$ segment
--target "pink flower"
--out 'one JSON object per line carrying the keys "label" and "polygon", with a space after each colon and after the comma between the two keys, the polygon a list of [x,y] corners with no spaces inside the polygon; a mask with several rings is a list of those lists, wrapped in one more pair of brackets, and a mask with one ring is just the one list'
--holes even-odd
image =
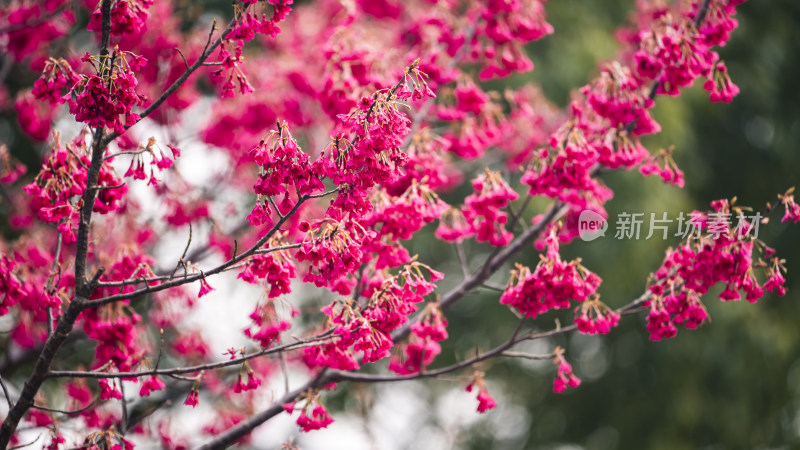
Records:
{"label": "pink flower", "polygon": [[785,194],[778,196],[780,200],[785,206],[785,213],[781,220],[783,222],[787,222],[791,221],[795,223],[800,222],[800,206],[795,201],[793,193],[794,188],[790,188]]}
{"label": "pink flower", "polygon": [[727,68],[724,63],[719,62],[703,86],[706,91],[710,92],[710,102],[721,102],[730,103],[735,96],[739,94],[739,88],[731,81],[727,72]]}
{"label": "pink flower", "polygon": [[244,383],[242,377],[241,372],[238,376],[237,383],[234,385],[233,390],[236,393],[240,393],[245,391],[254,390],[261,384],[261,380],[255,375],[248,365],[245,365],[248,378],[247,383]]}
{"label": "pink flower", "polygon": [[484,378],[483,380],[484,372],[476,371],[472,381],[466,387],[466,392],[472,392],[474,386],[478,386],[478,392],[477,396],[478,404],[477,410],[479,413],[483,413],[497,406],[497,404],[493,397],[490,395],[485,385]]}
{"label": "pink flower", "polygon": [[268,298],[275,298],[291,292],[291,280],[296,277],[296,267],[287,251],[277,251],[266,254],[257,254],[250,258],[247,263],[244,270],[237,277],[251,283],[255,283],[261,279],[269,288],[267,295]]}
{"label": "pink flower", "polygon": [[495,246],[504,246],[511,242],[513,235],[505,229],[508,215],[500,209],[507,207],[510,202],[518,199],[518,194],[509,186],[498,172],[494,172],[487,170],[472,181],[474,193],[466,197],[463,210],[464,216],[478,242],[487,242]]}
{"label": "pink flower", "polygon": [[[113,4],[110,12],[111,32],[114,35],[129,34],[134,34],[142,32],[150,15],[147,9],[154,4],[154,0],[119,0]],[[92,12],[87,29],[99,33],[101,32],[102,18],[101,8],[99,3],[96,9]]]}
{"label": "pink flower", "polygon": [[298,425],[303,432],[307,432],[324,428],[333,423],[333,420],[326,408],[325,408],[316,397],[315,399],[307,401],[301,412],[301,413],[297,420]]}
{"label": "pink flower", "polygon": [[586,334],[606,334],[610,332],[611,328],[616,327],[620,319],[620,315],[598,300],[587,300],[575,309],[575,323],[579,331]]}
{"label": "pink flower", "polygon": [[568,387],[577,387],[581,384],[581,380],[579,379],[573,374],[571,365],[564,359],[563,355],[564,351],[561,347],[557,347],[555,351],[556,355],[554,362],[557,367],[557,376],[554,380],[553,387],[553,391],[557,393],[561,393]]}
{"label": "pink flower", "polygon": [[159,378],[155,375],[152,375],[145,380],[142,384],[139,394],[141,396],[149,396],[152,391],[155,391],[165,389],[166,387],[165,383]]}
{"label": "pink flower", "polygon": [[184,405],[195,407],[198,405],[199,401],[199,395],[198,391],[194,386],[184,401]]}
{"label": "pink flower", "polygon": [[210,292],[214,290],[214,288],[209,285],[205,277],[204,277],[199,280],[200,284],[200,289],[198,293],[198,298],[202,297]]}
{"label": "pink flower", "polygon": [[100,400],[117,399],[122,399],[122,392],[118,389],[116,380],[109,382],[109,379],[102,378],[98,381],[100,389]]}

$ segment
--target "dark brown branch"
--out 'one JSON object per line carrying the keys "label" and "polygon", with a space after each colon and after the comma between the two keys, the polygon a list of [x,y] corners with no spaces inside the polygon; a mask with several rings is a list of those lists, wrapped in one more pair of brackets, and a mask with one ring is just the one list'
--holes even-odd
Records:
{"label": "dark brown branch", "polygon": [[186,269],[186,262],[185,258],[191,244],[193,230],[191,222],[189,224],[189,234],[188,238],[187,243],[181,256],[179,259],[177,264],[169,278],[169,279],[173,279],[179,268],[182,266]]}
{"label": "dark brown branch", "polygon": [[96,405],[96,400],[93,400],[91,403],[84,407],[74,410],[63,410],[41,406],[33,404],[32,408],[41,410],[53,413],[57,413],[65,415],[74,415],[88,410]]}
{"label": "dark brown branch", "polygon": [[206,277],[220,273],[251,256],[264,245],[299,208],[311,196],[302,196],[290,211],[273,225],[268,232],[251,247],[246,251],[211,269],[203,272],[171,280],[155,286],[146,286],[133,292],[113,295],[100,299],[87,302],[84,308],[92,308],[119,301],[134,298],[139,296],[164,290],[201,280]]}
{"label": "dark brown branch", "polygon": [[11,399],[10,393],[4,380],[0,374],[0,385],[2,388],[2,390],[8,404],[9,408],[13,408],[13,403]]}
{"label": "dark brown branch", "polygon": [[[34,367],[33,372],[26,381],[15,405],[9,411],[7,416],[0,427],[0,448],[6,448],[20,421],[28,410],[34,403],[34,397],[47,377],[52,362],[56,354],[71,332],[84,303],[88,299],[96,285],[98,277],[102,273],[102,269],[97,272],[92,280],[87,282],[86,273],[89,238],[89,231],[94,203],[97,195],[97,184],[105,147],[102,143],[104,130],[101,126],[95,131],[91,162],[87,175],[86,189],[81,198],[75,260],[75,297],[66,310],[59,318],[56,328],[48,337]],[[110,36],[110,16],[111,0],[103,0],[101,5],[102,17],[101,55],[107,56]]]}
{"label": "dark brown branch", "polygon": [[309,389],[319,388],[330,382],[327,371],[323,371],[303,386],[293,391],[289,392],[267,409],[252,416],[218,435],[211,441],[199,447],[198,450],[217,450],[226,448],[233,444],[239,439],[254,430],[256,427],[283,412],[283,405],[293,401],[301,394],[305,392]]}
{"label": "dark brown branch", "polygon": [[311,345],[315,345],[319,342],[332,338],[333,329],[319,335],[292,343],[251,353],[233,360],[228,360],[220,362],[191,366],[167,369],[156,369],[133,372],[76,371],[51,371],[48,377],[55,378],[61,378],[65,377],[74,378],[93,378],[97,379],[110,378],[136,378],[156,375],[171,376],[199,372],[205,370],[211,370],[238,365],[248,360],[263,356],[306,347]]}
{"label": "dark brown branch", "polygon": [[30,446],[34,444],[41,438],[42,434],[39,434],[34,440],[28,443],[12,447],[8,450],[15,450],[25,448]]}

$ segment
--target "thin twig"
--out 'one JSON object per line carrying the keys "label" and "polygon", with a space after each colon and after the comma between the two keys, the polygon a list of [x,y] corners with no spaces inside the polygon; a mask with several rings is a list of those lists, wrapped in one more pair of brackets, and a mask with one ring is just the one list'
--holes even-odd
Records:
{"label": "thin twig", "polygon": [[173,49],[176,50],[180,55],[185,65],[186,70],[189,70],[190,68],[187,61],[185,56],[178,46]]}
{"label": "thin twig", "polygon": [[13,402],[12,402],[10,394],[6,384],[1,374],[0,377],[0,386],[1,386],[9,408],[13,408]]}
{"label": "thin twig", "polygon": [[32,408],[41,410],[53,413],[57,413],[69,416],[70,415],[74,415],[88,410],[97,404],[96,400],[94,400],[86,406],[79,409],[73,410],[64,410],[46,407],[33,404]]}
{"label": "thin twig", "polygon": [[41,438],[42,434],[39,434],[34,440],[26,444],[24,444],[12,447],[8,450],[15,450],[23,448],[28,447],[34,444]]}
{"label": "thin twig", "polygon": [[307,347],[329,339],[335,338],[332,329],[317,336],[305,339],[292,343],[272,348],[265,349],[242,356],[237,359],[199,365],[167,369],[155,369],[133,372],[76,371],[52,371],[47,375],[51,378],[62,378],[66,377],[81,378],[94,378],[98,379],[107,378],[137,378],[146,376],[157,375],[171,376],[192,373],[238,365],[245,361],[266,355]]}
{"label": "thin twig", "polygon": [[192,238],[192,225],[190,221],[189,226],[189,236],[187,242],[183,252],[176,265],[169,279],[173,279],[178,269],[182,266],[186,269],[186,263],[185,258],[190,246]]}
{"label": "thin twig", "polygon": [[454,245],[455,250],[458,261],[461,268],[462,274],[464,279],[468,278],[470,274],[463,248],[460,242],[455,242]]}
{"label": "thin twig", "polygon": [[279,352],[279,359],[282,372],[284,380],[284,395],[288,394],[289,390],[289,378],[287,370],[284,352]]}

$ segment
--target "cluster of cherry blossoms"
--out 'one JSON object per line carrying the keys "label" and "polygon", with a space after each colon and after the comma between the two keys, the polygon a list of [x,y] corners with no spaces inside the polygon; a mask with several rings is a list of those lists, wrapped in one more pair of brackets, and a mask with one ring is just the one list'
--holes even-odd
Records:
{"label": "cluster of cherry blossoms", "polygon": [[[723,301],[739,300],[743,297],[754,304],[768,292],[774,292],[781,297],[785,294],[784,261],[775,256],[775,251],[753,236],[753,230],[757,225],[743,218],[743,209],[735,206],[727,200],[712,201],[713,213],[693,212],[690,222],[706,235],[690,235],[686,242],[674,249],[669,249],[662,265],[656,272],[649,288],[652,298],[647,301],[650,311],[647,320],[651,339],[656,340],[673,337],[677,332],[676,324],[681,324],[688,329],[694,329],[708,319],[708,313],[700,298],[713,286],[721,282],[726,287],[718,296]],[[739,218],[736,226],[719,226],[719,217],[730,217]],[[756,270],[764,273],[766,280],[762,286],[755,276]],[[765,259],[754,259],[754,250],[759,250]]]}
{"label": "cluster of cherry blossoms", "polygon": [[[75,231],[79,212],[75,199],[86,190],[87,176],[87,167],[89,163],[88,150],[86,146],[86,133],[81,133],[71,142],[65,145],[60,142],[60,137],[56,134],[54,149],[33,182],[23,188],[32,199],[30,207],[40,221],[57,224],[58,229],[67,244],[75,241]],[[123,200],[128,189],[121,181],[107,162],[100,167],[97,185],[101,188],[94,202],[93,211],[102,214],[108,214],[116,211],[123,207]]]}
{"label": "cluster of cherry blossoms", "polygon": [[513,271],[508,287],[500,298],[500,303],[512,306],[525,316],[534,318],[551,310],[569,308],[571,300],[582,302],[586,300],[595,292],[602,281],[599,277],[582,266],[578,261],[566,262],[562,261],[559,255],[559,245],[556,233],[552,231],[546,241],[547,249],[546,254],[541,256],[541,261],[533,271],[524,266],[519,266]]}

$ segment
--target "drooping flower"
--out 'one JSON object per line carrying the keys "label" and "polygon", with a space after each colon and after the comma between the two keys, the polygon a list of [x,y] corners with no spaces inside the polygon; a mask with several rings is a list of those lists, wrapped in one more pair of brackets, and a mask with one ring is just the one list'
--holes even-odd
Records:
{"label": "drooping flower", "polygon": [[478,390],[477,398],[478,402],[477,412],[482,413],[494,408],[498,405],[497,404],[493,397],[489,393],[484,381],[484,372],[476,371],[471,382],[466,387],[466,392],[472,392],[476,386]]}
{"label": "drooping flower", "polygon": [[499,173],[487,170],[472,181],[474,193],[465,198],[463,212],[465,218],[478,242],[487,242],[495,246],[505,246],[513,239],[513,234],[505,229],[508,218],[507,214],[500,210],[518,198],[518,194],[508,185]]}
{"label": "drooping flower", "polygon": [[151,392],[164,389],[166,388],[166,384],[156,375],[152,375],[143,382],[139,392],[139,396],[149,396]]}
{"label": "drooping flower", "polygon": [[553,391],[557,393],[561,393],[568,387],[572,387],[574,388],[580,386],[581,382],[573,373],[572,366],[568,363],[564,357],[564,351],[562,347],[557,347],[554,352],[555,354],[554,363],[557,367],[557,376],[554,380],[553,387]]}

